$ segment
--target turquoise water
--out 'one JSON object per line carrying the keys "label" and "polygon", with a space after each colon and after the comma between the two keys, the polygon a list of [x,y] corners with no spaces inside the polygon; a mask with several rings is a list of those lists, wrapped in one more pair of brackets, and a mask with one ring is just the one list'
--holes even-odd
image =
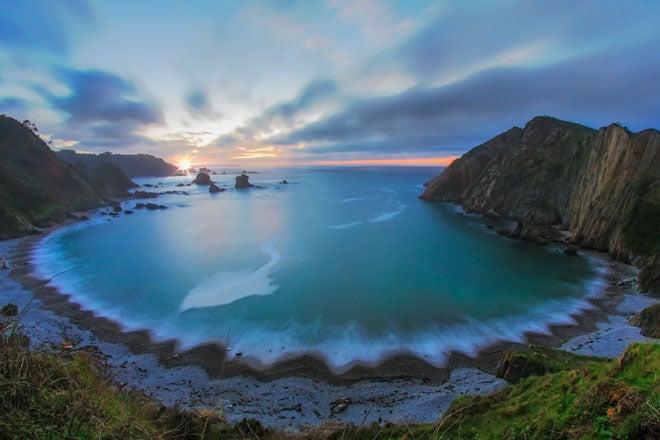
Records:
{"label": "turquoise water", "polygon": [[[158,190],[185,189],[192,195],[167,195],[157,200],[170,208],[162,211],[141,210],[113,219],[98,215],[88,222],[60,230],[44,239],[33,256],[39,274],[46,277],[74,268],[51,282],[77,302],[132,329],[148,328],[156,338],[178,338],[183,349],[207,341],[229,342],[232,355],[239,352],[256,363],[269,364],[284,356],[313,351],[338,370],[356,361],[373,363],[395,352],[408,352],[440,365],[452,349],[469,354],[497,339],[519,340],[524,330],[546,331],[548,323],[570,322],[569,314],[587,306],[586,298],[598,289],[598,265],[589,259],[568,257],[555,250],[501,238],[485,227],[483,218],[455,215],[456,207],[420,201],[421,183],[438,172],[432,168],[298,168],[266,171],[250,176],[252,182],[264,188],[209,194],[204,187],[175,187],[191,178],[138,179],[138,183],[164,183]],[[213,180],[231,187],[234,175],[219,176]],[[131,208],[136,201],[128,201],[123,206]],[[289,185],[277,184],[285,178]]]}

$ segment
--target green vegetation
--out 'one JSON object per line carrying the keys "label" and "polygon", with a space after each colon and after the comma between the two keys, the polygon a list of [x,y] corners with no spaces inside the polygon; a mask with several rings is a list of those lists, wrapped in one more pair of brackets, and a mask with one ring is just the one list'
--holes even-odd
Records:
{"label": "green vegetation", "polygon": [[444,439],[465,438],[488,439],[573,438],[577,439],[608,438],[651,438],[659,432],[658,408],[660,401],[658,373],[660,369],[660,344],[633,344],[620,359],[612,361],[589,361],[583,357],[549,355],[547,349],[534,349],[527,355],[530,359],[543,360],[551,368],[571,368],[542,376],[532,376],[493,395],[459,398],[439,423],[423,425],[376,425],[366,428],[321,428],[304,434],[292,435],[266,429],[253,419],[229,426],[219,414],[209,411],[184,411],[166,408],[137,392],[122,390],[112,385],[91,355],[84,353],[48,353],[28,351],[24,337],[13,335],[2,338],[0,345],[0,438],[145,439],[276,439],[287,438],[374,439]]}
{"label": "green vegetation", "polygon": [[226,423],[219,414],[208,411],[184,411],[166,408],[134,391],[121,390],[111,384],[91,355],[84,353],[62,353],[52,354],[27,350],[27,339],[6,331],[0,342],[0,438],[17,439],[230,439],[275,438],[274,432],[263,428],[258,422],[247,420],[232,426]]}
{"label": "green vegetation", "polygon": [[660,419],[657,412],[660,402],[660,344],[632,344],[620,359],[609,362],[593,362],[576,368],[542,376],[532,376],[495,394],[483,397],[477,396],[460,398],[450,408],[441,422],[431,425],[374,427],[366,429],[335,432],[331,437],[337,439],[345,438],[372,439],[376,436],[380,439],[396,438],[415,439],[453,439],[457,438],[474,439],[611,439],[656,438],[660,433]]}

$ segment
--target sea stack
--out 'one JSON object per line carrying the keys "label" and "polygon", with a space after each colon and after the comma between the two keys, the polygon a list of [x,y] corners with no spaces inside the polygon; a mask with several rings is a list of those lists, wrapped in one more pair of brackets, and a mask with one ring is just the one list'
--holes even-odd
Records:
{"label": "sea stack", "polygon": [[249,176],[243,173],[244,174],[237,175],[235,179],[235,188],[238,189],[253,187],[255,186],[249,182]]}
{"label": "sea stack", "polygon": [[209,193],[216,193],[225,191],[225,189],[223,188],[218,187],[215,183],[211,182],[209,186]]}
{"label": "sea stack", "polygon": [[200,185],[210,185],[212,182],[210,177],[209,174],[203,172],[199,172],[196,177],[193,181],[192,183]]}

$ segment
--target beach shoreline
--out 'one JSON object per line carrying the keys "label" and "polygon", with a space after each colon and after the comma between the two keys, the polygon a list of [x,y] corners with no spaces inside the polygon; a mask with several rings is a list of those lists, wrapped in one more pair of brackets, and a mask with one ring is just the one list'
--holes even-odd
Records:
{"label": "beach shoreline", "polygon": [[[241,389],[250,387],[284,401],[289,388],[315,388],[308,395],[316,409],[306,416],[302,397],[283,410],[269,406],[258,410],[256,401],[235,412],[229,411],[230,419],[238,420],[254,411],[256,417],[266,425],[286,429],[299,429],[304,426],[316,426],[323,421],[335,418],[347,423],[357,423],[362,416],[351,411],[340,415],[333,415],[333,397],[345,394],[369,402],[377,409],[369,421],[434,421],[457,395],[494,392],[507,384],[494,376],[496,363],[504,351],[524,348],[529,344],[558,347],[579,353],[587,345],[589,355],[609,357],[617,355],[608,344],[593,345],[599,334],[613,330],[625,333],[619,340],[620,351],[631,342],[646,339],[622,317],[620,306],[628,301],[624,315],[635,313],[655,300],[632,292],[626,286],[635,275],[635,268],[602,256],[608,267],[607,285],[600,294],[588,300],[593,307],[574,315],[575,324],[550,326],[550,334],[526,333],[524,343],[502,341],[485,347],[474,357],[455,352],[449,356],[445,366],[436,367],[414,356],[402,354],[385,359],[376,365],[356,365],[341,374],[334,373],[323,360],[310,355],[283,360],[261,370],[241,361],[224,360],[224,348],[218,344],[204,344],[179,353],[176,340],[155,341],[148,330],[124,332],[120,324],[83,308],[54,287],[44,285],[45,280],[35,277],[30,258],[34,248],[44,236],[65,225],[59,225],[41,234],[13,240],[4,252],[8,252],[11,265],[10,279],[22,296],[24,303],[31,294],[37,301],[35,309],[48,318],[36,318],[33,328],[28,326],[27,336],[35,339],[35,348],[57,349],[62,340],[73,341],[75,349],[91,350],[101,356],[117,382],[137,388],[167,405],[179,405],[191,408],[227,408],[226,392],[201,392],[214,388],[225,390],[230,384]],[[56,336],[43,337],[38,328],[44,321],[53,321],[59,329],[50,331]],[[396,401],[398,420],[387,419],[387,409],[393,406]],[[394,399],[387,405],[372,403],[387,397]],[[280,418],[282,411],[293,411],[294,417]],[[434,400],[434,405],[423,404],[426,409],[420,412],[419,403]],[[369,408],[369,403],[355,404],[356,408]],[[636,295],[632,304],[628,299]]]}

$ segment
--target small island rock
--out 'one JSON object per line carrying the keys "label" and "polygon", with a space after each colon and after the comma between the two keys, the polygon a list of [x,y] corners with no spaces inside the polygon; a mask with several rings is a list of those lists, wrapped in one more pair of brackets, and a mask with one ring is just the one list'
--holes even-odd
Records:
{"label": "small island rock", "polygon": [[211,182],[209,186],[209,193],[216,193],[225,191],[225,189],[223,188],[218,187],[215,183]]}
{"label": "small island rock", "polygon": [[192,183],[199,185],[210,185],[212,182],[210,177],[209,174],[203,172],[199,172],[196,177],[193,181]]}
{"label": "small island rock", "polygon": [[238,189],[253,187],[255,186],[249,182],[249,176],[245,174],[241,174],[236,176],[235,181],[235,188]]}

